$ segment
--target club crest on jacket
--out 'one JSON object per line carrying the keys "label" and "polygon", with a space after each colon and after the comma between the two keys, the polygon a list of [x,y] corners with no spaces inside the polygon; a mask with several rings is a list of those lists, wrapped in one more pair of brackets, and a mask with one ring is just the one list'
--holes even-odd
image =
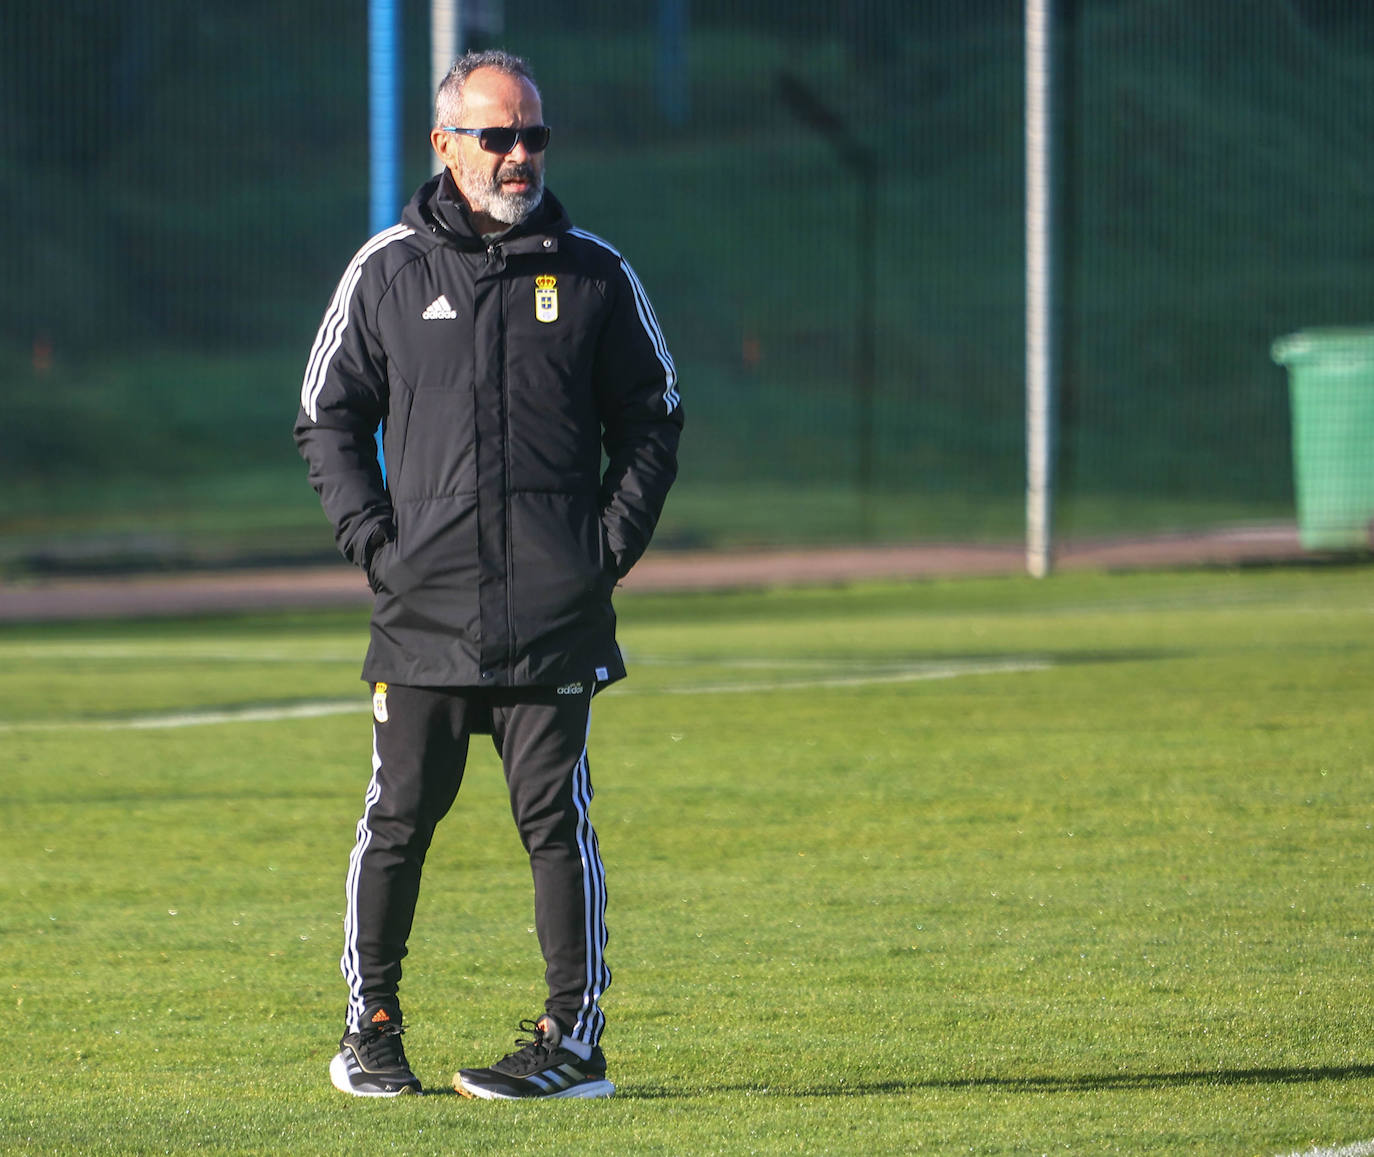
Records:
{"label": "club crest on jacket", "polygon": [[552,323],[558,319],[558,307],[557,280],[555,276],[546,274],[535,277],[535,315],[537,320],[544,323]]}

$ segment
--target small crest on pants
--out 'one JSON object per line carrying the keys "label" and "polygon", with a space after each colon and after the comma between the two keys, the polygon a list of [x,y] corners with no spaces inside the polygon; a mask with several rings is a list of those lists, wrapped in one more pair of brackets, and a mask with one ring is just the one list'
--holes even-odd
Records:
{"label": "small crest on pants", "polygon": [[387,704],[387,695],[388,685],[384,682],[379,682],[374,685],[373,704],[373,712],[375,721],[379,723],[387,723],[389,718]]}

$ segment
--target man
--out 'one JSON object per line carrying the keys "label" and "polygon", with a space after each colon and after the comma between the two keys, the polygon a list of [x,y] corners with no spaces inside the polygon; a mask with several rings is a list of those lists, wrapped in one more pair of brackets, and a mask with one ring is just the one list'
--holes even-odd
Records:
{"label": "man", "polygon": [[[610,593],[645,550],[674,477],[682,416],[673,364],[645,292],[628,264],[603,240],[572,226],[561,204],[543,187],[545,128],[539,92],[524,60],[494,50],[460,57],[438,90],[431,142],[445,168],[417,191],[398,225],[373,237],[351,261],[327,310],[308,362],[295,436],[343,555],[366,570],[375,600],[363,678],[373,686],[373,772],[347,873],[343,972],[349,988],[345,1033],[329,1069],[334,1086],[357,1096],[392,1096],[421,1090],[404,1056],[398,988],[424,861],[434,829],[456,798],[472,733],[490,733],[502,761],[517,829],[532,866],[537,934],[545,961],[548,998],[520,1049],[487,1068],[461,1070],[454,1082],[460,1093],[481,1098],[608,1097],[600,999],[607,985],[604,872],[588,810],[592,794],[586,752],[591,695],[624,674]],[[385,478],[373,437],[381,424]]]}

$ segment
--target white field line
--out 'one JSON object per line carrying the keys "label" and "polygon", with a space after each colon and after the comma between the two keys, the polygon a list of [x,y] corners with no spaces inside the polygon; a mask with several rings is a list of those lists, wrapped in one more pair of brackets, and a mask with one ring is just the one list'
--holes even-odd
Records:
{"label": "white field line", "polygon": [[362,712],[370,708],[370,700],[360,697],[354,699],[311,702],[230,710],[176,713],[107,720],[60,720],[0,722],[0,732],[39,731],[114,731],[171,729],[218,724],[254,722],[272,722],[291,719],[301,719]]}
{"label": "white field line", "polygon": [[32,661],[77,660],[116,661],[237,662],[289,663],[358,662],[363,648],[324,651],[261,649],[251,644],[223,647],[207,647],[194,642],[186,645],[157,643],[48,643],[0,644],[0,660],[11,662],[25,660]]}
{"label": "white field line", "polygon": [[[194,642],[184,644],[148,643],[35,643],[9,644],[0,642],[0,661],[36,660],[173,661],[295,663],[360,662],[361,647],[343,651],[284,650],[251,645],[207,646]],[[711,667],[725,669],[784,669],[837,671],[907,670],[937,664],[1001,663],[1009,660],[995,659],[903,660],[837,656],[819,657],[721,657],[709,655],[670,656],[638,653],[622,646],[627,662],[636,667]]]}
{"label": "white field line", "polygon": [[735,670],[816,670],[828,672],[850,670],[860,673],[910,671],[956,667],[961,669],[994,665],[1001,667],[1009,663],[1051,663],[1052,659],[1026,655],[1010,658],[986,657],[982,658],[914,659],[888,659],[833,657],[780,657],[776,658],[736,657],[725,658],[706,655],[672,657],[640,654],[621,648],[629,667],[705,667]]}
{"label": "white field line", "polygon": [[[171,729],[220,724],[269,722],[362,713],[370,708],[370,700],[360,695],[357,699],[316,701],[284,705],[213,711],[173,713],[106,720],[57,720],[0,722],[0,733],[43,731],[118,731]],[[1030,672],[1048,669],[1052,665],[1046,661],[1005,660],[995,661],[934,664],[834,677],[648,688],[619,687],[613,692],[616,696],[671,694],[733,694],[852,687],[883,684],[896,684],[975,675]]]}
{"label": "white field line", "polygon": [[970,675],[1031,672],[1047,669],[1052,665],[1045,661],[1008,660],[978,663],[953,663],[862,674],[790,680],[777,680],[660,687],[644,691],[628,688],[622,694],[731,694],[826,688],[840,688],[882,684],[893,684],[954,678]]}
{"label": "white field line", "polygon": [[1337,1148],[1320,1147],[1301,1152],[1295,1151],[1283,1157],[1374,1157],[1374,1140],[1368,1140]]}

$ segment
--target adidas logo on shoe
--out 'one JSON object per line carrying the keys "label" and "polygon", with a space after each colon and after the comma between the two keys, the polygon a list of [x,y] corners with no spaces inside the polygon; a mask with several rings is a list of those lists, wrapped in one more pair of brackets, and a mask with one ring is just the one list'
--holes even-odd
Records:
{"label": "adidas logo on shoe", "polygon": [[421,315],[423,320],[448,320],[457,318],[457,313],[448,301],[446,295],[442,294],[429,305]]}
{"label": "adidas logo on shoe", "polygon": [[590,1054],[585,1058],[564,1044],[562,1027],[550,1016],[545,1015],[537,1021],[521,1021],[520,1028],[532,1034],[533,1039],[516,1041],[522,1048],[487,1068],[461,1070],[455,1077],[455,1090],[465,1097],[490,1100],[525,1099],[605,1098],[614,1095],[615,1087],[606,1077],[606,1061],[600,1047],[583,1048]]}
{"label": "adidas logo on shoe", "polygon": [[340,1050],[330,1063],[329,1069],[331,1082],[338,1090],[358,1097],[381,1098],[418,1094],[422,1091],[421,1083],[408,1066],[401,1040],[404,1030],[398,1016],[394,1018],[387,1010],[379,1008],[357,1032],[346,1033],[340,1042]]}

